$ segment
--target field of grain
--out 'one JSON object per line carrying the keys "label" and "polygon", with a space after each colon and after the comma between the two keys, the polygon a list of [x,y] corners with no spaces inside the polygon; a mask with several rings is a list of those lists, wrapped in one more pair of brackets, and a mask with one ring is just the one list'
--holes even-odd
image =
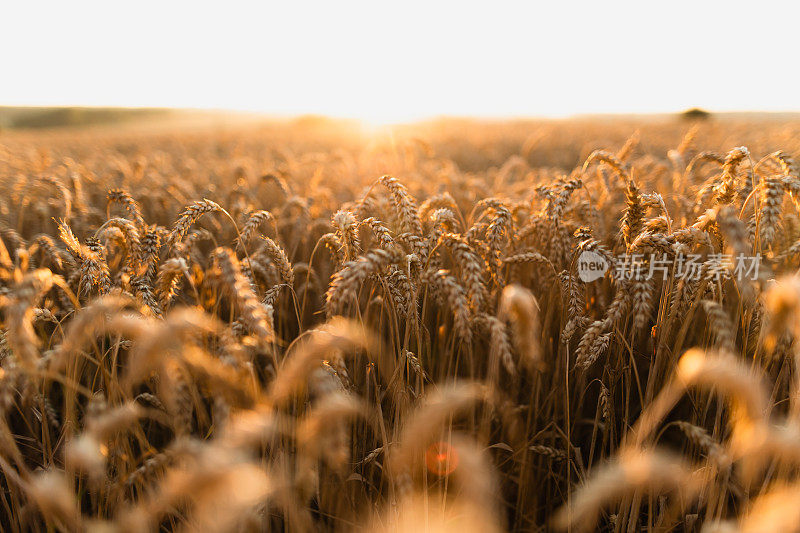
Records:
{"label": "field of grain", "polygon": [[[458,531],[800,531],[800,277],[800,175],[790,155],[800,153],[800,122],[739,117],[690,123],[675,119],[524,122],[439,121],[389,129],[318,119],[181,130],[116,127],[0,133],[0,521],[3,531]],[[607,264],[599,279],[584,281],[581,257]],[[644,275],[626,276],[631,257]],[[742,272],[738,259],[758,266]],[[686,257],[697,267],[687,276]]]}

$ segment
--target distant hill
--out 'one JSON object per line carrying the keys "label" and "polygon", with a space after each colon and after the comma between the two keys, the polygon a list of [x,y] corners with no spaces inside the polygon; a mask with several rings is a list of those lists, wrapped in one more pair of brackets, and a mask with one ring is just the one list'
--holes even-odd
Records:
{"label": "distant hill", "polygon": [[[776,121],[780,122],[800,120],[800,112],[790,111],[785,112],[775,111],[733,111],[711,112],[697,110],[703,113],[708,113],[708,118],[725,121],[729,120],[742,121]],[[655,122],[671,120],[686,117],[686,111],[676,113],[645,113],[641,114],[631,113],[606,113],[594,114],[590,113],[573,115],[570,119],[607,121],[612,120]]]}
{"label": "distant hill", "polygon": [[692,121],[707,120],[712,117],[711,113],[703,109],[699,108],[693,108],[685,110],[681,113],[681,117],[685,120]]}
{"label": "distant hill", "polygon": [[31,129],[82,126],[123,122],[136,119],[162,117],[175,113],[174,110],[158,108],[68,107],[0,107],[0,129]]}

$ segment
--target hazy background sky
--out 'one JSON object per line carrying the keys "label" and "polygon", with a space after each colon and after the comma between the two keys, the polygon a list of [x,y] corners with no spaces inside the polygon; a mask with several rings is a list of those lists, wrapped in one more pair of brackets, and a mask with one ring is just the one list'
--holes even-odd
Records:
{"label": "hazy background sky", "polygon": [[581,2],[389,2],[220,2],[213,7],[202,2],[24,1],[4,0],[0,5],[0,105],[106,105],[244,109],[284,114],[319,113],[378,121],[411,119],[443,114],[487,116],[560,116],[579,113],[678,111],[694,105],[714,110],[800,110],[797,67],[800,2],[607,1]]}

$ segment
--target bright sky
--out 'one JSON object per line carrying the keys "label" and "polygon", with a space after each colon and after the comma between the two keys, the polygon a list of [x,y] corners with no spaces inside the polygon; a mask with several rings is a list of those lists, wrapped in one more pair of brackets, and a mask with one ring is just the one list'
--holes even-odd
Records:
{"label": "bright sky", "polygon": [[676,111],[695,106],[716,110],[800,110],[800,89],[797,62],[800,2],[664,1],[621,1],[466,2],[401,1],[245,2],[230,0],[217,3],[139,0],[134,2],[4,0],[0,5],[0,105],[87,105],[162,106],[256,110],[280,114],[318,113],[377,121],[413,119],[444,114],[486,116],[558,116],[590,112],[645,112]]}

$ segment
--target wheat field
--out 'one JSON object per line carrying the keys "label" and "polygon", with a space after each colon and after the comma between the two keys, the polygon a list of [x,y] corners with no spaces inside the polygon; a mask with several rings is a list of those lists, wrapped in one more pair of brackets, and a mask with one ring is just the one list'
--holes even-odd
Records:
{"label": "wheat field", "polygon": [[[3,531],[459,531],[800,531],[800,277],[800,175],[790,155],[800,153],[800,121],[738,118],[689,123],[675,119],[520,122],[442,121],[371,131],[350,123],[314,119],[213,128],[96,128],[0,133],[0,523]],[[586,256],[605,266],[592,281],[582,276]],[[756,269],[740,270],[739,258],[751,260]]]}

